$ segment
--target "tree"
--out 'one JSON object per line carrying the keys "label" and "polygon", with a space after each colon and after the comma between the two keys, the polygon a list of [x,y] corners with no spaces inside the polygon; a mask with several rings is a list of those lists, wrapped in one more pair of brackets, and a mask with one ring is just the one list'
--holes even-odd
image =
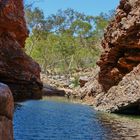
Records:
{"label": "tree", "polygon": [[80,13],[72,9],[60,10],[55,14],[50,15],[49,17],[45,18],[43,12],[38,8],[26,8],[26,16],[27,22],[31,32],[30,36],[27,41],[26,46],[27,53],[33,57],[37,61],[38,61],[41,66],[43,71],[50,69],[58,72],[65,73],[69,72],[74,69],[88,67],[93,67],[100,53],[100,49],[98,47],[98,43],[99,45],[104,32],[104,29],[107,25],[110,20],[109,15],[101,13],[99,16],[94,17],[89,15],[85,15],[84,13]]}
{"label": "tree", "polygon": [[23,0],[25,9],[27,9],[33,7],[33,5],[37,2],[42,1],[40,0],[34,0],[31,2],[28,1],[30,0]]}
{"label": "tree", "polygon": [[44,15],[43,11],[42,11],[38,8],[37,7],[32,10],[31,8],[27,8],[26,11],[26,21],[29,28],[31,29],[35,28],[41,24],[43,24],[44,20]]}

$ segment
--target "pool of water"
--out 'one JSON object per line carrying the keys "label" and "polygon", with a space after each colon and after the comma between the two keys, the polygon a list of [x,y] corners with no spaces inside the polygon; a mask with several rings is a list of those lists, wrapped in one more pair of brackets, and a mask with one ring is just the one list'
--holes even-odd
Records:
{"label": "pool of water", "polygon": [[140,140],[140,119],[138,118],[129,117],[105,114],[100,113],[95,111],[92,107],[87,106],[78,104],[74,104],[60,99],[43,99],[45,100],[29,101],[23,102],[17,104],[15,108],[14,119],[14,139],[17,140],[132,140]]}

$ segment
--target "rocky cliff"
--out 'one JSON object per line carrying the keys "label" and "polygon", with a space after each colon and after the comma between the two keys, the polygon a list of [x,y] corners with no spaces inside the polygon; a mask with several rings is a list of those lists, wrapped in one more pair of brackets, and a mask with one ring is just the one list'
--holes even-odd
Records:
{"label": "rocky cliff", "polygon": [[97,109],[100,110],[111,112],[121,113],[130,114],[140,114],[140,92],[139,94],[140,88],[140,65],[139,65],[133,69],[130,73],[123,77],[123,78],[119,83],[117,86],[114,86],[108,90],[108,92],[103,94],[103,96],[99,96],[97,103]]}
{"label": "rocky cliff", "polygon": [[102,94],[98,95],[98,97],[96,97],[96,105],[97,109],[102,110],[104,110],[110,112],[115,112],[133,114],[140,114],[140,92],[139,94],[140,88],[140,45],[140,1],[138,0],[121,0],[116,12],[115,18],[111,22],[107,28],[107,30],[105,33],[102,43],[104,50],[103,54],[101,56],[100,60],[97,64],[100,66],[100,70],[98,79],[100,84],[102,87]]}
{"label": "rocky cliff", "polygon": [[123,113],[130,114],[140,114],[140,92],[139,94],[140,88],[140,0],[121,0],[116,12],[114,19],[110,23],[105,32],[104,37],[102,42],[102,46],[104,49],[99,61],[96,63],[99,65],[100,69],[97,75],[96,75],[90,80],[78,91],[80,94],[85,96],[83,101],[88,103],[94,105],[96,109],[109,112]]}
{"label": "rocky cliff", "polygon": [[0,140],[13,140],[13,128],[12,124],[13,114],[14,106],[13,97],[11,92],[7,85],[0,83]]}
{"label": "rocky cliff", "polygon": [[0,82],[7,84],[10,88],[14,96],[15,101],[16,100],[21,100],[29,98],[41,98],[42,94],[41,92],[42,84],[40,80],[40,70],[41,72],[39,65],[28,56],[26,54],[24,51],[24,46],[26,37],[28,36],[28,32],[25,21],[24,16],[23,5],[23,1],[21,0],[16,1],[14,0],[1,0],[0,3],[0,20],[1,18],[0,25]]}
{"label": "rocky cliff", "polygon": [[111,86],[117,85],[126,74],[133,70],[133,68],[139,64],[140,62],[140,1],[138,0],[121,0],[119,5],[116,11],[116,15],[114,19],[107,28],[107,30],[105,33],[104,38],[102,42],[102,45],[105,51],[104,52],[101,56],[101,58],[98,64],[100,66],[99,81],[103,87],[105,91],[109,90]]}

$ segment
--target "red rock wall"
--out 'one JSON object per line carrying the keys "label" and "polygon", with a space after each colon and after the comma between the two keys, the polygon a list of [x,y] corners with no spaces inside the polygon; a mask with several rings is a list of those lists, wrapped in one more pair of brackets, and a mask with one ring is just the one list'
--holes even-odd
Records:
{"label": "red rock wall", "polygon": [[104,51],[101,56],[100,61],[96,63],[100,66],[99,78],[99,81],[105,91],[108,91],[112,86],[117,85],[120,80],[128,73],[133,70],[133,68],[139,64],[140,62],[140,0],[121,0],[119,5],[116,11],[116,14],[114,20],[112,21],[111,22],[107,28],[107,30],[104,35],[104,40],[103,38],[102,44]]}
{"label": "red rock wall", "polygon": [[112,112],[116,113],[136,115],[140,115],[140,79],[140,64],[132,70],[129,74],[126,74],[118,84],[117,86],[114,86],[109,89],[107,93],[105,93],[102,95],[97,97],[96,100],[96,109],[102,111]]}
{"label": "red rock wall", "polygon": [[20,100],[30,98],[41,98],[42,94],[41,90],[42,88],[42,84],[40,80],[40,70],[41,72],[39,65],[28,56],[25,53],[23,47],[24,49],[25,39],[26,39],[28,35],[28,31],[26,25],[24,17],[23,2],[22,0],[14,1],[16,0],[0,0],[0,52],[0,81],[7,84],[10,88],[11,89],[15,99]]}
{"label": "red rock wall", "polygon": [[21,46],[22,47],[24,47],[25,40],[28,35],[28,33],[25,20],[24,18],[23,5],[23,1],[21,0],[16,1],[14,0],[0,0],[0,19],[1,17],[0,26],[0,33],[8,31],[9,32],[10,32],[14,39],[16,39]]}

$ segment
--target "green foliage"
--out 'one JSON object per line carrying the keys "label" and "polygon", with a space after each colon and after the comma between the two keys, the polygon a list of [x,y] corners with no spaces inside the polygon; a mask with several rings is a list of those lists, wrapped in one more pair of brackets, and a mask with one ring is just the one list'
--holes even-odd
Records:
{"label": "green foliage", "polygon": [[60,10],[55,14],[51,15],[45,19],[43,13],[40,9],[36,8],[35,9],[27,8],[26,11],[26,17],[29,28],[31,31],[30,37],[26,40],[26,52],[31,56],[39,63],[41,67],[44,72],[48,70],[54,71],[58,73],[69,73],[75,69],[82,68],[93,67],[95,64],[97,59],[100,54],[100,50],[98,46],[99,45],[104,32],[104,29],[107,25],[110,19],[108,15],[104,14],[100,14],[100,15],[95,17],[83,14],[78,12],[71,9],[64,10],[64,11]]}
{"label": "green foliage", "polygon": [[74,87],[78,87],[79,85],[79,76],[75,76],[73,82],[72,80],[72,84]]}
{"label": "green foliage", "polygon": [[36,25],[42,22],[43,22],[44,18],[44,15],[42,11],[38,8],[35,8],[33,11],[31,8],[27,8],[26,11],[26,20],[29,27],[32,28]]}

